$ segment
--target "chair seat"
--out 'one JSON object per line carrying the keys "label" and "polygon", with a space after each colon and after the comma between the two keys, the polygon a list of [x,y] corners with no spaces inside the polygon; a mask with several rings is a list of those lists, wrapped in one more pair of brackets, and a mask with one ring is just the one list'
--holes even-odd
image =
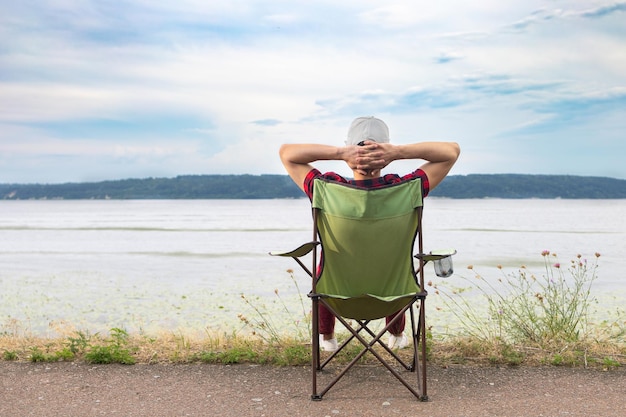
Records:
{"label": "chair seat", "polygon": [[338,295],[326,294],[309,294],[309,297],[313,297],[318,296],[322,298],[339,314],[343,317],[352,319],[369,320],[374,320],[383,318],[399,311],[406,305],[417,299],[422,299],[426,297],[427,293],[423,292],[408,294],[396,296],[378,296],[370,294],[365,294],[350,297]]}

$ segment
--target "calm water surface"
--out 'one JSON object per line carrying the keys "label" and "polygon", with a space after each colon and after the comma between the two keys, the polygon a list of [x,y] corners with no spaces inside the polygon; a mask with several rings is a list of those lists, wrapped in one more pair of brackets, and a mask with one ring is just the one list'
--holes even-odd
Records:
{"label": "calm water surface", "polygon": [[[307,199],[293,200],[175,200],[85,201],[0,201],[0,330],[21,331],[40,335],[55,334],[62,328],[72,327],[94,332],[119,327],[132,331],[231,331],[240,327],[239,314],[252,315],[251,309],[241,297],[241,293],[279,320],[291,321],[300,313],[299,294],[308,291],[308,279],[291,259],[275,258],[266,255],[269,250],[290,249],[311,238],[310,208]],[[424,223],[426,249],[456,248],[458,252],[454,259],[456,274],[446,282],[451,285],[463,285],[463,279],[474,275],[466,266],[471,265],[487,279],[497,280],[502,272],[495,267],[500,264],[504,271],[514,272],[522,265],[540,275],[544,265],[543,250],[557,252],[559,261],[565,265],[579,253],[592,262],[595,251],[601,254],[593,295],[619,305],[626,296],[626,285],[621,275],[625,268],[626,200],[453,200],[428,198]],[[444,328],[451,317],[434,312],[428,317],[437,328]],[[286,271],[294,268],[299,292]],[[428,279],[442,283],[428,268]],[[437,297],[429,297],[430,306],[437,306]],[[293,314],[286,314],[283,302]]]}

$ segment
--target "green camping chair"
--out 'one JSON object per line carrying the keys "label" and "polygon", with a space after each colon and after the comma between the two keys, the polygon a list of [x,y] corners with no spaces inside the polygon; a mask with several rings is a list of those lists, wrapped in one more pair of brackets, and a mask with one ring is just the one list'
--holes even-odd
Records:
{"label": "green camping chair", "polygon": [[[426,261],[448,258],[451,253],[435,255],[424,255],[421,236],[422,188],[420,179],[375,189],[364,189],[341,183],[316,179],[312,201],[313,215],[313,240],[289,252],[280,253],[270,252],[271,255],[292,257],[312,278],[312,289],[309,295],[312,301],[312,400],[319,400],[369,351],[418,399],[427,401],[426,378],[425,312],[424,305],[427,294],[424,288],[424,265]],[[324,303],[349,332],[349,337],[322,363],[319,344],[318,303]],[[410,326],[413,350],[411,360],[407,363],[381,339],[389,327],[407,311],[410,315]],[[318,374],[353,339],[359,340],[363,348],[335,378],[318,390]],[[386,317],[400,311],[395,319],[381,330],[374,331],[369,327],[370,321]],[[416,383],[411,383],[396,370],[397,366],[416,373]],[[312,258],[311,270],[299,259],[310,253]],[[413,256],[414,244],[417,239],[418,253]],[[413,306],[418,307],[417,321]],[[417,269],[413,261],[415,257],[418,261]]]}

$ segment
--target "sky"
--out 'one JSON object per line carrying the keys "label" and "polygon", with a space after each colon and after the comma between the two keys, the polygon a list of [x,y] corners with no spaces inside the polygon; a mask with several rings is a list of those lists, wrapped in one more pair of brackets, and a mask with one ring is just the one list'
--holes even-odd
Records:
{"label": "sky", "polygon": [[[451,175],[515,173],[598,176],[626,179],[626,1],[451,0],[439,2],[343,0],[240,0],[218,1],[194,0],[0,0],[0,183],[56,183],[205,174],[286,174],[277,155],[281,143],[306,142],[343,146],[349,124],[355,117],[374,115],[388,122],[392,142],[400,144],[429,140],[457,141],[463,151]],[[422,162],[396,161],[385,172],[406,173]],[[322,162],[318,168],[350,174],[344,162]]]}

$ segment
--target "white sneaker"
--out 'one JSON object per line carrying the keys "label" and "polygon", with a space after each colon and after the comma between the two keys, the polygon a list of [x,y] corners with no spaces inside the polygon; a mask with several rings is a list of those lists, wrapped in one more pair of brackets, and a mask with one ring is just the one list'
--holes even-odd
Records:
{"label": "white sneaker", "polygon": [[334,338],[327,340],[324,339],[322,334],[320,334],[319,337],[319,344],[322,351],[333,352],[337,350],[338,349],[338,345],[337,340],[338,339]]}
{"label": "white sneaker", "polygon": [[407,347],[409,343],[409,341],[405,334],[401,334],[400,336],[391,335],[389,338],[388,343],[388,347],[391,349],[403,349]]}

